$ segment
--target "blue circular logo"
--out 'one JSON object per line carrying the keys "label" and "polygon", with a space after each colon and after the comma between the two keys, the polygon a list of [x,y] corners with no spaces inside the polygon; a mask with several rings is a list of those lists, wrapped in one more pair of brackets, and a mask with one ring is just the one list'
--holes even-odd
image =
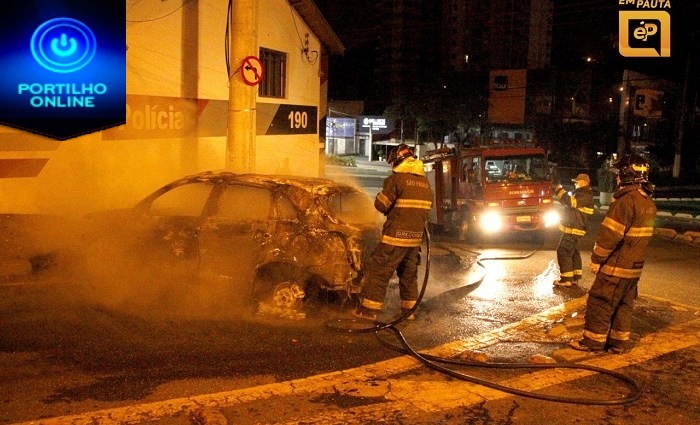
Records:
{"label": "blue circular logo", "polygon": [[95,55],[97,47],[96,39],[90,28],[80,21],[70,18],[57,18],[46,21],[33,32],[30,45],[33,57],[41,66],[53,72],[62,73],[69,73],[74,72],[84,67],[91,62]]}

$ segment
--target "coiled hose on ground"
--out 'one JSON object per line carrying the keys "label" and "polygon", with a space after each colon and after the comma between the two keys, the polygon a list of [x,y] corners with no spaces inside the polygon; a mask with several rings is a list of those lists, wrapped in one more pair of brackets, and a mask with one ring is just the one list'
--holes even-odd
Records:
{"label": "coiled hose on ground", "polygon": [[[421,289],[416,304],[407,312],[398,318],[387,323],[376,322],[363,327],[347,326],[347,320],[357,321],[352,319],[338,319],[325,323],[328,328],[338,332],[357,333],[375,333],[383,344],[403,354],[407,354],[412,356],[428,367],[454,378],[480,385],[514,395],[548,401],[586,405],[620,405],[632,403],[640,398],[642,391],[637,382],[622,373],[589,365],[560,363],[554,364],[496,363],[469,362],[457,359],[443,358],[417,352],[410,345],[396,325],[404,321],[408,317],[415,312],[423,298],[429,278],[431,259],[431,236],[426,226],[424,233],[424,239],[427,247],[425,272]],[[625,384],[629,389],[629,394],[618,398],[603,399],[557,396],[537,393],[505,386],[492,381],[483,379],[443,366],[438,363],[472,367],[500,369],[573,369],[591,371],[609,376]],[[402,345],[397,346],[383,339],[378,333],[383,330],[390,330]],[[524,259],[530,257],[535,251],[526,255],[515,257],[500,257],[478,258],[476,264],[483,268],[481,261],[503,259]],[[483,276],[473,284],[481,283]]]}

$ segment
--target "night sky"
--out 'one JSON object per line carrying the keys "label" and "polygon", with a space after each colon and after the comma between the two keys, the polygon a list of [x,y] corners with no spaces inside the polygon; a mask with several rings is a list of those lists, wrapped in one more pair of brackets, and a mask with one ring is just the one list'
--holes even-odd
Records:
{"label": "night sky", "polygon": [[[596,151],[610,152],[619,149],[619,136],[624,132],[628,145],[633,136],[633,125],[621,130],[619,86],[623,83],[623,70],[630,70],[645,74],[638,86],[642,87],[650,81],[664,87],[663,119],[637,124],[645,127],[646,134],[639,139],[649,143],[649,151],[661,165],[673,162],[674,147],[677,143],[679,120],[683,110],[697,108],[700,96],[700,0],[670,0],[671,9],[663,9],[671,16],[671,57],[623,57],[618,49],[620,11],[631,8],[619,5],[619,0],[553,0],[551,51],[549,67],[528,73],[528,85],[532,84],[542,95],[551,89],[552,111],[548,114],[530,114],[525,124],[535,128],[540,142],[550,147],[562,163],[591,166]],[[364,100],[366,114],[381,114],[401,96],[423,96],[428,104],[431,98],[444,97],[439,90],[440,84],[435,84],[432,91],[417,91],[414,87],[425,82],[450,81],[463,86],[460,93],[453,92],[446,109],[458,102],[473,106],[471,111],[484,111],[488,95],[489,61],[498,57],[497,44],[488,34],[493,24],[516,25],[510,36],[517,40],[517,24],[527,20],[511,10],[499,8],[498,0],[487,1],[465,0],[461,3],[446,3],[440,0],[315,0],[318,6],[347,49],[345,55],[330,57],[329,100]],[[475,48],[481,56],[469,63],[469,69],[461,72],[435,60],[448,42],[439,38],[440,29],[448,27],[440,19],[451,19],[451,14],[430,8],[440,8],[444,3],[452,7],[466,7],[475,27],[463,27],[467,39],[482,40]],[[415,16],[415,8],[420,8],[422,21],[411,21],[418,27],[401,32],[412,41],[439,40],[419,47],[420,58],[397,68],[392,58],[400,61],[403,53],[399,47],[380,41],[395,40],[396,33],[387,34],[387,28],[397,28],[388,11],[411,9]],[[700,120],[691,112],[685,122],[683,166],[689,170],[695,170],[700,181],[700,143]],[[398,88],[391,86],[389,67],[403,73],[407,69],[415,75],[398,75]],[[587,108],[581,117],[574,112],[571,101],[573,97]],[[520,10],[531,0],[513,0]],[[436,64],[432,69],[419,68],[421,62]],[[579,119],[579,124],[565,124],[570,117]],[[456,54],[471,53],[471,46]],[[587,152],[576,150],[576,146],[586,146]],[[432,135],[433,140],[439,140],[439,132]]]}
{"label": "night sky", "polygon": [[[671,16],[672,22],[671,58],[625,58],[620,55],[615,45],[618,31],[618,12],[622,9],[617,0],[555,0],[554,6],[551,67],[563,70],[575,70],[586,65],[582,58],[591,55],[597,63],[611,69],[631,69],[680,82],[684,77],[687,54],[692,39],[691,34],[695,33],[694,62],[699,58],[697,46],[700,42],[700,2],[693,0],[672,0]],[[332,27],[347,48],[345,56],[332,58],[331,97],[349,97],[365,92],[362,82],[371,79],[376,36],[380,36],[381,19],[373,15],[377,2],[369,0],[316,0],[317,4]],[[430,5],[439,5],[441,1],[427,0]],[[426,0],[412,0],[414,2]]]}

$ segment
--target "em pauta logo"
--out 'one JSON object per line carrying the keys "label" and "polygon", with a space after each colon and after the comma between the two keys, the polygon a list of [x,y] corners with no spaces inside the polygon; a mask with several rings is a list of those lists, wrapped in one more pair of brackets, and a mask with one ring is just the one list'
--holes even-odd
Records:
{"label": "em pauta logo", "polygon": [[670,15],[667,11],[640,10],[636,11],[619,11],[619,51],[622,56],[629,57],[670,57],[671,52],[670,48],[671,38]]}

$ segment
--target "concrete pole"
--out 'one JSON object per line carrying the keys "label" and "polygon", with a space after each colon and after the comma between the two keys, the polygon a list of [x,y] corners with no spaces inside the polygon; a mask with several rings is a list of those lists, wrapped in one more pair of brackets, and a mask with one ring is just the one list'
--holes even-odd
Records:
{"label": "concrete pole", "polygon": [[[674,145],[674,160],[672,172],[672,177],[677,180],[680,176],[681,166],[681,158],[683,141],[689,112],[693,110],[695,104],[693,103],[691,107],[688,102],[689,94],[689,83],[693,49],[693,47],[690,47],[687,56],[685,71],[679,110],[678,128],[676,138]],[[691,42],[688,46],[694,46],[694,33],[691,33],[690,38]]]}
{"label": "concrete pole", "polygon": [[[185,4],[182,9],[181,31],[182,35],[181,54],[182,59],[181,74],[181,97],[189,99],[196,99],[200,96],[198,92],[199,84],[199,7],[200,2],[194,1]],[[181,174],[192,174],[198,171],[198,139],[197,135],[198,123],[198,116],[196,104],[193,100],[193,107],[187,110],[187,120],[194,123],[192,132],[183,136],[180,154]]]}
{"label": "concrete pole", "polygon": [[372,127],[372,123],[370,123],[369,126],[368,134],[369,154],[369,159],[370,163],[373,159],[373,144]]}
{"label": "concrete pole", "polygon": [[617,154],[621,156],[630,152],[631,141],[633,132],[632,119],[632,110],[634,103],[634,94],[635,90],[630,81],[629,70],[623,70],[623,90],[621,93],[619,116],[619,126],[618,139]]}
{"label": "concrete pole", "polygon": [[241,62],[248,56],[259,56],[259,50],[257,42],[257,30],[258,0],[234,0],[232,6],[230,33],[230,65],[229,88],[228,131],[226,153],[226,168],[237,173],[246,173],[255,172],[256,156],[256,94],[259,86],[250,86],[244,82],[241,75]]}

